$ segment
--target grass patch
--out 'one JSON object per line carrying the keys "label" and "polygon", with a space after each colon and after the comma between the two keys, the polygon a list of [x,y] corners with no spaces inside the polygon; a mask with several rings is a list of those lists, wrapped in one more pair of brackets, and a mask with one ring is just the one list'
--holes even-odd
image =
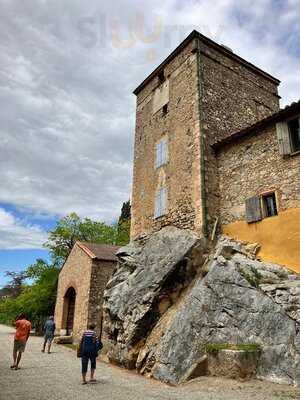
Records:
{"label": "grass patch", "polygon": [[260,284],[262,276],[255,268],[252,268],[247,271],[245,269],[239,268],[239,271],[242,276],[250,283],[250,285],[256,288],[258,288]]}
{"label": "grass patch", "polygon": [[74,344],[60,344],[71,349],[77,351],[78,345]]}
{"label": "grass patch", "polygon": [[206,353],[214,353],[214,354],[221,350],[239,350],[251,352],[253,351],[257,351],[261,350],[260,345],[252,343],[253,344],[234,344],[225,343],[221,344],[206,344],[205,349]]}

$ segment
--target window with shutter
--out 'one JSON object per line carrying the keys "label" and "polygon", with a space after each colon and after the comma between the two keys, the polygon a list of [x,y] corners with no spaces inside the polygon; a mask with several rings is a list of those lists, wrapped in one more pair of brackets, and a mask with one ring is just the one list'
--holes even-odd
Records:
{"label": "window with shutter", "polygon": [[284,156],[291,154],[292,150],[291,148],[291,144],[289,128],[288,124],[285,122],[281,122],[276,124],[276,128],[280,154]]}
{"label": "window with shutter", "polygon": [[277,205],[276,196],[274,192],[270,192],[272,193],[269,193],[262,195],[263,213],[263,215],[265,218],[274,216],[278,215],[278,210]]}
{"label": "window with shutter", "polygon": [[161,140],[156,144],[156,150],[155,167],[157,168],[167,163],[168,161],[168,143],[166,138],[165,138]]}
{"label": "window with shutter", "polygon": [[165,187],[161,187],[157,192],[155,198],[155,206],[154,217],[157,218],[158,218],[166,214],[167,212],[167,188]]}
{"label": "window with shutter", "polygon": [[154,114],[161,109],[165,105],[169,103],[169,80],[164,80],[161,84],[155,91],[153,97],[153,114]]}
{"label": "window with shutter", "polygon": [[248,223],[258,222],[258,221],[262,220],[262,213],[261,206],[260,197],[259,198],[258,196],[247,199],[245,203],[246,211],[246,219]]}
{"label": "window with shutter", "polygon": [[300,118],[296,118],[288,122],[288,126],[290,137],[292,152],[295,152],[300,151]]}

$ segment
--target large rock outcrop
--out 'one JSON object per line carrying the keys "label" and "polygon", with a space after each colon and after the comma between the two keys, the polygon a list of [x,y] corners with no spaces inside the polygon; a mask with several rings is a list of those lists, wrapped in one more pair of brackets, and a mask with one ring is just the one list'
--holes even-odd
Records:
{"label": "large rock outcrop", "polygon": [[108,356],[111,361],[125,366],[129,368],[135,368],[139,353],[145,339],[161,317],[170,306],[175,303],[182,292],[190,283],[196,274],[198,266],[203,263],[203,244],[193,232],[181,230],[173,227],[168,227],[147,237],[142,238],[120,249],[117,255],[119,259],[119,265],[116,272],[108,283],[104,296],[104,327],[111,344]]}
{"label": "large rock outcrop", "polygon": [[193,233],[173,228],[166,228],[142,241],[133,242],[119,253],[120,260],[119,267],[112,279],[105,294],[105,329],[110,341],[109,359],[128,368],[136,368],[142,373],[168,383],[177,384],[192,378],[206,357],[206,346],[210,344],[257,344],[261,349],[257,370],[257,377],[281,383],[300,384],[300,327],[299,323],[300,301],[300,277],[281,267],[256,261],[254,248],[224,238],[219,241],[213,254],[208,260],[204,241],[199,241]]}

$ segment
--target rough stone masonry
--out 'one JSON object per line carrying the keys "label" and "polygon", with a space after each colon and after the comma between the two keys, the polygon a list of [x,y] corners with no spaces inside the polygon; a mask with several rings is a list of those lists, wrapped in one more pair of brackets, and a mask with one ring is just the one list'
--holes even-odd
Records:
{"label": "rough stone masonry", "polygon": [[215,249],[210,252],[204,240],[199,238],[191,231],[171,227],[167,227],[158,232],[131,242],[129,246],[120,249],[118,254],[119,260],[118,268],[109,283],[105,295],[105,330],[109,340],[108,356],[110,361],[171,384],[178,384],[195,376],[195,371],[203,371],[200,367],[207,357],[206,351],[207,345],[220,344],[254,344],[261,348],[256,370],[256,377],[279,383],[300,384],[300,276],[280,266],[261,262],[255,259],[256,246],[247,246],[224,237],[220,239]]}

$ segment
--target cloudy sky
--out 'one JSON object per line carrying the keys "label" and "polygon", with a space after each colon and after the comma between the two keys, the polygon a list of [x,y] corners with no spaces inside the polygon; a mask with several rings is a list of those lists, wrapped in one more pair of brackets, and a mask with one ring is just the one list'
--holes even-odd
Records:
{"label": "cloudy sky", "polygon": [[0,0],[0,172],[0,288],[4,281],[3,274],[4,270],[19,270],[36,258],[48,255],[42,248],[48,230],[54,226],[57,219],[73,211],[81,215],[112,223],[117,218],[122,202],[129,198],[131,189],[132,153],[135,99],[131,91],[194,29],[231,48],[238,54],[281,79],[282,106],[300,98],[300,23],[300,0],[189,0],[116,1],[111,2],[72,0]]}

